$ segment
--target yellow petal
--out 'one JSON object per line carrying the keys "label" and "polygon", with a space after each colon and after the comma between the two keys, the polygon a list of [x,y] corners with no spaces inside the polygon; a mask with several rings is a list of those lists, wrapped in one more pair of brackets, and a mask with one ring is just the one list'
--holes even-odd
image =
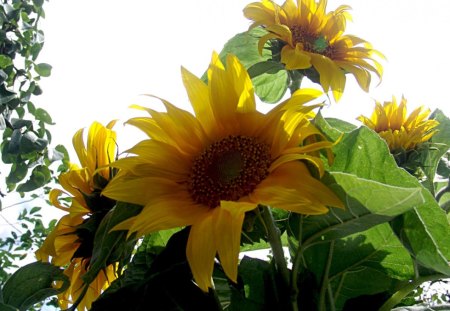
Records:
{"label": "yellow petal", "polygon": [[135,219],[131,227],[129,228],[130,232],[137,232],[138,236],[141,236],[156,231],[175,228],[192,225],[204,217],[209,213],[209,208],[204,206],[193,203],[189,203],[189,197],[186,196],[175,198],[169,196],[157,201],[152,201],[147,204]]}
{"label": "yellow petal", "polygon": [[82,167],[86,167],[87,165],[87,153],[83,138],[83,129],[81,129],[77,131],[73,137],[72,142],[75,150],[77,154],[79,160]]}
{"label": "yellow petal", "polygon": [[211,107],[209,95],[208,90],[208,86],[201,80],[184,68],[182,66],[182,76],[183,82],[185,87],[190,101],[196,116],[205,129],[213,129],[216,122],[213,111]]}
{"label": "yellow petal", "polygon": [[281,55],[281,62],[285,64],[286,69],[291,70],[302,69],[311,68],[311,57],[300,48],[300,45],[297,45],[295,49],[288,45],[286,45],[282,48]]}
{"label": "yellow petal", "polygon": [[102,195],[113,199],[119,201],[142,205],[146,205],[151,200],[157,199],[169,195],[178,196],[184,196],[185,188],[179,184],[172,180],[164,178],[149,176],[151,177],[122,176],[118,176],[109,183],[102,192]]}
{"label": "yellow petal", "polygon": [[240,113],[251,113],[256,111],[256,106],[254,94],[253,85],[247,71],[244,67],[240,62],[236,56],[229,54],[227,57],[227,71],[229,74],[229,78],[232,83],[234,87],[234,91],[239,99],[237,103],[236,111]]}
{"label": "yellow petal", "polygon": [[210,212],[194,224],[191,226],[186,252],[187,258],[195,281],[200,288],[205,292],[207,292],[209,287],[213,287],[212,276],[216,251],[216,243],[214,239],[215,235],[214,232],[213,213]]}
{"label": "yellow petal", "polygon": [[275,170],[264,180],[260,183],[251,195],[252,200],[255,200],[263,204],[288,210],[304,214],[319,214],[327,212],[327,206],[344,207],[339,198],[329,189],[318,180],[312,177],[305,165],[299,161],[293,162],[288,162],[280,166]]}
{"label": "yellow petal", "polygon": [[238,264],[238,260],[240,249],[240,241],[243,221],[245,216],[245,212],[255,209],[257,205],[254,203],[241,202],[221,201],[220,207],[214,209],[213,216],[215,239],[220,260],[220,262],[226,274],[233,282],[237,283]]}

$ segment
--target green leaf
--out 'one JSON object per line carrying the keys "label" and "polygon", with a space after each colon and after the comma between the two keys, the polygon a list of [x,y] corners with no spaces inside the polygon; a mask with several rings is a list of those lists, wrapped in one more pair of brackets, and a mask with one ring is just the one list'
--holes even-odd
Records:
{"label": "green leaf", "polygon": [[[134,258],[129,267],[121,277],[115,281],[111,285],[93,305],[91,311],[106,310],[129,310],[131,300],[133,303],[133,311],[158,310],[205,310],[218,311],[217,303],[212,293],[204,293],[192,282],[192,275],[186,257],[186,246],[189,234],[189,227],[172,235],[165,249],[157,255],[141,251]],[[129,276],[132,270],[134,279]],[[136,260],[140,260],[138,266]]]}
{"label": "green leaf", "polygon": [[245,256],[244,257],[239,264],[239,278],[243,281],[240,281],[237,287],[238,290],[232,291],[230,310],[285,310],[288,300],[280,301],[278,295],[277,290],[281,290],[276,281],[273,266],[268,262],[258,259]]}
{"label": "green leaf", "polygon": [[54,124],[51,117],[46,110],[45,110],[41,108],[37,108],[34,113],[34,115],[38,121],[42,121],[48,124]]}
{"label": "green leaf", "polygon": [[288,80],[289,82],[287,71],[281,70],[273,74],[265,73],[254,78],[252,80],[255,90],[256,95],[264,102],[269,103],[277,103],[285,94],[288,87]]}
{"label": "green leaf", "polygon": [[421,167],[426,178],[422,183],[434,196],[436,191],[434,183],[436,173],[438,165],[441,159],[446,153],[449,150],[450,146],[445,144],[437,143],[426,143],[421,145],[419,149],[414,153],[410,157],[409,161],[414,161],[417,165]]}
{"label": "green leaf", "polygon": [[344,237],[354,233],[366,230],[376,225],[389,221],[394,217],[412,209],[414,206],[423,202],[422,192],[420,187],[414,188],[408,188],[393,186],[365,179],[359,178],[352,174],[336,172],[332,172],[330,177],[324,179],[323,182],[336,192],[345,204],[345,210],[335,208],[331,209],[329,213],[323,215],[303,217],[296,214],[292,214],[289,219],[289,228],[288,233],[290,237],[291,249],[292,254],[294,257],[297,247],[297,237],[301,236],[302,240],[302,245],[306,247],[311,244],[332,240]]}
{"label": "green leaf", "polygon": [[33,170],[28,180],[24,183],[17,186],[17,191],[20,192],[27,192],[32,191],[41,187],[48,183],[51,178],[51,174],[49,168],[43,165],[37,165]]}
{"label": "green leaf", "polygon": [[330,171],[348,173],[353,174],[360,178],[369,179],[373,181],[397,187],[410,188],[422,187],[422,191],[423,203],[415,205],[412,210],[407,212],[396,220],[397,225],[396,230],[401,236],[404,243],[410,248],[418,262],[428,268],[446,274],[450,273],[448,262],[450,258],[450,246],[447,241],[450,234],[450,227],[445,214],[429,191],[421,186],[416,178],[397,166],[384,141],[374,132],[365,127],[346,134],[342,140],[334,149],[336,157]]}
{"label": "green leaf", "polygon": [[13,63],[11,58],[5,55],[0,55],[0,68],[5,68],[12,65]]}
{"label": "green leaf", "polygon": [[[269,50],[263,49],[263,55],[259,55],[258,46],[258,40],[268,32],[258,27],[250,30],[246,32],[237,34],[226,43],[219,55],[222,62],[225,62],[226,56],[230,54],[236,55],[246,69],[252,68],[249,74],[253,77],[252,81],[257,95],[264,101],[270,103],[275,103],[284,95],[287,89],[288,77],[287,73],[279,63],[268,61],[271,55]],[[207,78],[205,73],[202,78],[205,82]]]}
{"label": "green leaf", "polygon": [[314,119],[314,124],[329,140],[334,141],[338,140],[344,133],[350,132],[356,129],[356,126],[352,124],[342,120],[333,118],[323,118],[322,114],[319,112]]}
{"label": "green leaf", "polygon": [[270,51],[263,51],[263,55],[260,55],[258,51],[258,42],[261,37],[268,33],[261,28],[254,28],[246,32],[240,33],[236,35],[227,42],[224,46],[222,50],[219,55],[222,61],[225,61],[227,55],[232,54],[238,57],[238,58],[245,68],[249,68],[255,64],[261,62],[266,61],[270,56]]}
{"label": "green leaf", "polygon": [[83,279],[86,284],[90,284],[95,279],[99,272],[113,262],[119,261],[121,257],[125,257],[129,255],[127,252],[131,252],[135,243],[134,239],[127,241],[127,231],[111,231],[112,228],[121,222],[129,218],[137,215],[141,211],[142,207],[140,206],[119,202],[118,202],[114,208],[109,212],[105,216],[98,227],[95,234],[93,249],[89,270],[84,274]]}
{"label": "green leaf", "polygon": [[[19,269],[8,279],[3,288],[3,300],[5,304],[18,308],[20,311],[27,310],[33,305],[53,295],[59,294],[69,287],[69,279],[63,274],[63,270],[48,263],[36,262],[27,265]],[[55,281],[63,281],[59,288],[56,288],[51,284]]]}
{"label": "green leaf", "polygon": [[[62,162],[60,166],[58,168],[58,172],[64,172],[68,170],[70,165],[70,158],[66,148],[62,145],[57,145],[54,150],[58,154],[56,158],[57,161],[61,156],[62,155],[63,155]],[[50,160],[53,160],[53,156],[52,159]]]}
{"label": "green leaf", "polygon": [[275,74],[282,70],[285,70],[284,66],[281,63],[269,60],[270,61],[265,61],[259,62],[253,65],[247,70],[249,75],[252,79],[260,75],[265,74]]}
{"label": "green leaf", "polygon": [[23,134],[20,140],[20,153],[24,154],[32,152],[40,152],[44,150],[47,146],[48,145],[48,141],[44,139],[40,138],[38,138],[33,134],[35,133],[28,132],[24,134]]}
{"label": "green leaf", "polygon": [[0,311],[18,311],[20,310],[12,306],[8,305],[5,304],[0,302]]}
{"label": "green leaf", "polygon": [[32,121],[23,119],[13,119],[12,118],[11,123],[14,129],[23,129],[21,128],[31,129],[33,125]]}
{"label": "green leaf", "polygon": [[449,146],[450,146],[450,120],[441,110],[437,109],[430,115],[430,119],[434,119],[436,120],[440,123],[438,127],[437,126],[438,132],[433,135],[431,141],[434,143],[438,143],[445,144]]}
{"label": "green leaf", "polygon": [[347,200],[354,199],[359,202],[373,214],[393,217],[403,213],[424,202],[424,200],[421,187],[413,188],[407,188],[383,184],[378,182],[357,177],[351,174],[338,172],[331,172],[331,176],[333,176],[339,186],[345,191]]}
{"label": "green leaf", "polygon": [[16,162],[18,163],[14,163],[9,174],[6,178],[6,183],[9,184],[14,185],[19,182],[23,180],[26,176],[28,171],[28,166],[26,163],[22,162]]}
{"label": "green leaf", "polygon": [[14,154],[18,154],[20,151],[20,144],[22,136],[22,134],[20,130],[19,129],[15,129],[11,135],[11,139],[9,142],[8,148],[6,149],[7,153]]}
{"label": "green leaf", "polygon": [[[413,262],[408,252],[402,245],[388,224],[386,223],[374,227],[364,232],[358,233],[330,243],[314,245],[305,252],[305,260],[307,268],[314,272],[318,283],[323,285],[323,281],[331,285],[329,290],[334,298],[334,303],[337,310],[341,310],[349,298],[386,292],[392,292],[400,281],[408,281],[414,277]],[[379,307],[384,301],[379,299]]]}
{"label": "green leaf", "polygon": [[34,66],[35,71],[41,76],[45,77],[49,77],[51,74],[52,66],[46,63],[39,63]]}
{"label": "green leaf", "polygon": [[2,105],[10,102],[16,98],[16,94],[12,94],[14,95],[2,96],[0,96],[0,105]]}

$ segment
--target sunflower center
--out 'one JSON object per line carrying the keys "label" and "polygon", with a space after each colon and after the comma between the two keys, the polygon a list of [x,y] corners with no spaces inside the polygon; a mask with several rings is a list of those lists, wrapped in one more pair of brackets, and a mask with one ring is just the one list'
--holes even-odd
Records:
{"label": "sunflower center", "polygon": [[330,58],[333,59],[334,49],[324,37],[320,35],[306,31],[303,27],[296,25],[290,27],[294,46],[298,43],[300,43],[303,45],[303,49],[308,52],[321,54]]}
{"label": "sunflower center", "polygon": [[212,144],[207,148],[194,160],[188,186],[189,191],[194,201],[200,204],[204,204],[212,208],[219,206],[221,200],[236,201],[242,197],[252,192],[257,185],[268,175],[268,170],[271,163],[271,159],[269,146],[263,143],[258,142],[256,138],[238,135],[236,136],[230,136]]}

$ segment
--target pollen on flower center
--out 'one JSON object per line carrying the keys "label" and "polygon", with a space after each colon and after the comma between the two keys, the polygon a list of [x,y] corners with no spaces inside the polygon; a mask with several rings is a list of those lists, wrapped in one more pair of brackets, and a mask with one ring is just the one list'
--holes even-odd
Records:
{"label": "pollen on flower center", "polygon": [[206,205],[212,208],[219,206],[221,200],[235,201],[244,196],[252,192],[257,185],[268,175],[268,170],[271,163],[271,159],[269,146],[263,143],[259,142],[256,138],[237,135],[239,136],[230,136],[212,144],[207,148],[194,160],[192,169],[188,184],[188,189],[194,201],[198,203]]}
{"label": "pollen on flower center", "polygon": [[290,27],[290,29],[292,34],[292,38],[294,46],[298,43],[302,43],[304,51],[321,54],[330,58],[333,59],[334,49],[324,37],[317,34],[306,31],[304,28],[298,25],[294,25]]}

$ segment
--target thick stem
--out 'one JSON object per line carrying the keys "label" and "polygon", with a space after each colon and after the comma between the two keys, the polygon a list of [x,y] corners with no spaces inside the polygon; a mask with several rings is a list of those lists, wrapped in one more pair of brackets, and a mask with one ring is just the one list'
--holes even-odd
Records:
{"label": "thick stem", "polygon": [[328,278],[333,256],[334,248],[334,241],[331,241],[330,244],[327,262],[325,268],[324,274],[323,275],[321,288],[319,298],[320,296],[319,303],[319,310],[321,311],[325,311],[326,309],[326,302],[325,304],[326,295],[328,288],[329,282]]}
{"label": "thick stem", "polygon": [[289,287],[289,272],[287,266],[285,257],[281,242],[279,229],[276,227],[274,219],[270,208],[266,206],[262,206],[262,218],[267,229],[268,239],[273,253],[273,257],[275,262],[276,268],[287,290]]}
{"label": "thick stem", "polygon": [[298,310],[298,302],[297,304],[298,295],[299,291],[297,281],[297,276],[299,272],[301,259],[302,255],[299,251],[302,242],[303,220],[303,215],[300,215],[299,226],[299,231],[297,239],[299,244],[298,245],[297,251],[294,257],[293,263],[290,283],[291,287],[290,289],[291,291],[291,302],[293,306],[293,310]]}

